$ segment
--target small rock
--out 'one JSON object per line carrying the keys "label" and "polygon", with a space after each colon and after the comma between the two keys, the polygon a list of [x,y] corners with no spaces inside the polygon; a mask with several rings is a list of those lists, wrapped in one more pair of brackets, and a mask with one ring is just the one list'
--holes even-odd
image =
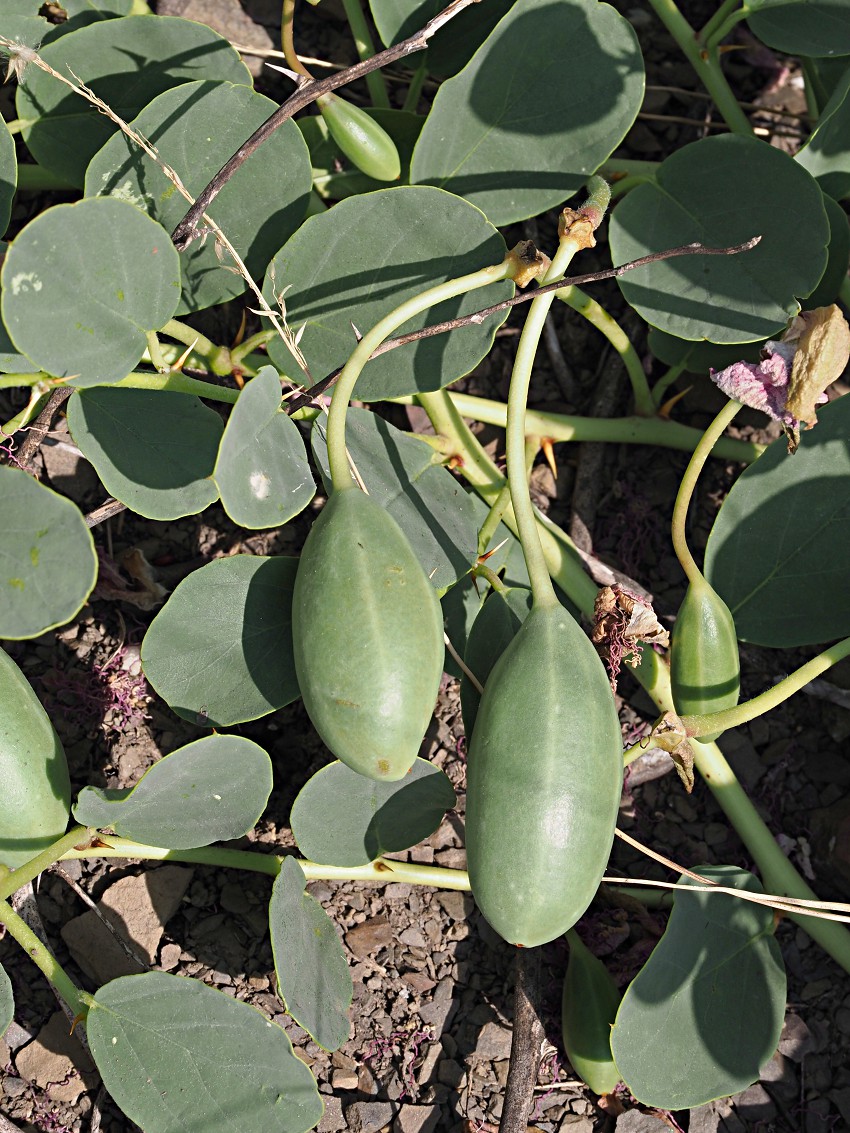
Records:
{"label": "small rock", "polygon": [[777,1117],[777,1108],[770,1096],[763,1086],[756,1083],[732,1099],[732,1103],[737,1114],[744,1122],[752,1126],[767,1125]]}
{"label": "small rock", "polygon": [[159,967],[164,971],[171,971],[176,967],[179,961],[182,950],[180,945],[173,943],[168,943],[163,946],[160,951],[160,960]]}
{"label": "small rock", "polygon": [[790,1101],[798,1097],[799,1091],[798,1077],[793,1062],[777,1050],[771,1060],[761,1069],[760,1076],[761,1080],[770,1084],[771,1091],[785,1101]]}
{"label": "small rock", "polygon": [[227,882],[222,886],[220,897],[220,905],[227,912],[237,915],[243,914],[248,911],[250,904],[243,885],[233,882]]}
{"label": "small rock", "polygon": [[383,894],[385,899],[390,900],[401,900],[408,901],[412,892],[412,885],[408,883],[390,883],[384,887]]}
{"label": "small rock", "polygon": [[475,1053],[478,1058],[490,1061],[509,1059],[512,1039],[511,1031],[494,1022],[484,1024],[478,1038],[475,1049]]}
{"label": "small rock", "polygon": [[403,978],[404,982],[416,992],[422,994],[430,990],[436,986],[436,982],[422,972],[414,971],[404,973]]}
{"label": "small rock", "polygon": [[809,1028],[800,1015],[790,1014],[786,1017],[778,1048],[779,1053],[797,1063],[801,1062],[806,1055],[816,1049],[816,1041]]}
{"label": "small rock", "polygon": [[40,1031],[36,1039],[17,1054],[15,1062],[16,1068],[21,1077],[43,1089],[52,1100],[74,1104],[82,1093],[95,1088],[98,1082],[98,1076],[94,1064],[77,1039],[70,1035],[68,1020],[63,1012],[56,1012]]}
{"label": "small rock", "polygon": [[375,955],[393,942],[393,930],[385,916],[376,916],[365,921],[349,930],[345,935],[345,942],[356,958],[360,959]]}
{"label": "small rock", "polygon": [[417,1080],[420,1087],[430,1082],[434,1076],[434,1072],[443,1053],[443,1048],[439,1042],[434,1042],[429,1045],[422,1064],[419,1068]]}
{"label": "small rock", "polygon": [[437,902],[443,909],[452,921],[462,921],[467,919],[474,907],[474,902],[469,894],[459,891],[437,892],[436,897]]}
{"label": "small rock", "polygon": [[28,1087],[27,1082],[20,1078],[9,1074],[3,1075],[2,1084],[3,1096],[13,1099],[19,1097],[25,1093]]}
{"label": "small rock", "polygon": [[690,1109],[689,1133],[722,1133],[721,1126],[723,1119],[713,1103]]}
{"label": "small rock", "polygon": [[410,926],[399,935],[399,941],[403,944],[412,947],[424,947],[427,943],[424,935],[418,927]]}
{"label": "small rock", "polygon": [[325,1108],[323,1116],[317,1128],[317,1133],[338,1133],[346,1129],[346,1121],[343,1115],[340,1099],[333,1097],[324,1097]]}
{"label": "small rock", "polygon": [[358,1101],[349,1106],[345,1113],[349,1129],[354,1133],[377,1133],[390,1123],[398,1110],[398,1106],[389,1102],[370,1102]]}
{"label": "small rock", "polygon": [[571,1114],[567,1114],[564,1118],[559,1127],[559,1133],[594,1133],[594,1123],[592,1118],[588,1117]]}
{"label": "small rock", "polygon": [[358,1088],[358,1077],[357,1073],[347,1070],[334,1070],[332,1077],[332,1085],[334,1090],[353,1091]]}
{"label": "small rock", "polygon": [[464,1068],[458,1063],[451,1059],[445,1059],[440,1065],[438,1073],[438,1080],[442,1083],[448,1085],[454,1089],[458,1090],[462,1089],[466,1081],[466,1074]]}
{"label": "small rock", "polygon": [[642,1113],[638,1110],[634,1109],[621,1114],[617,1119],[615,1128],[617,1133],[660,1133],[668,1128],[665,1122],[658,1118],[648,1114]]}
{"label": "small rock", "polygon": [[437,1129],[440,1121],[441,1113],[439,1106],[423,1106],[403,1105],[393,1124],[393,1133],[434,1133]]}
{"label": "small rock", "polygon": [[845,1088],[832,1090],[829,1096],[839,1111],[848,1128],[850,1128],[850,1086]]}

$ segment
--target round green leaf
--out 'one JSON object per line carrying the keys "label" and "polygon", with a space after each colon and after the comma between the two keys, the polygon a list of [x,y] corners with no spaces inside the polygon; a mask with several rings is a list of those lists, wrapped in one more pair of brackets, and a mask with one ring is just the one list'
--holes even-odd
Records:
{"label": "round green leaf", "polygon": [[402,780],[392,782],[374,781],[356,773],[340,762],[333,762],[316,773],[301,790],[293,805],[289,821],[299,848],[307,859],[325,864],[348,867],[366,864],[386,853],[404,850],[427,838],[439,825],[446,811],[455,805],[455,792],[446,774],[418,756],[411,770]]}
{"label": "round green leaf", "polygon": [[461,73],[441,85],[414,152],[411,181],[434,184],[468,199],[500,226],[533,216],[568,199],[618,146],[633,123],[643,100],[644,76],[641,53],[632,26],[609,5],[586,0],[555,4],[550,0],[524,0],[511,8]]}
{"label": "round green leaf", "polygon": [[35,637],[72,619],[80,610],[94,586],[97,574],[97,561],[92,537],[78,508],[68,500],[42,485],[22,470],[0,466],[0,529],[4,533],[0,549],[0,638],[16,640]]}
{"label": "round green leaf", "polygon": [[[187,82],[205,79],[250,84],[250,74],[231,45],[207,26],[174,17],[150,16],[135,18],[102,20],[58,38],[43,49],[42,56],[59,73],[77,76],[127,123],[136,117],[144,106],[164,91]],[[72,184],[82,187],[87,163],[117,129],[112,121],[47,73],[30,66],[16,95],[17,116],[29,123],[23,130],[24,141],[37,162]]]}
{"label": "round green leaf", "polygon": [[77,444],[95,468],[107,490],[135,513],[154,519],[171,519],[200,512],[219,496],[212,474],[223,429],[220,417],[193,395],[151,390],[100,387],[76,392],[68,403],[68,426]]}
{"label": "round green leaf", "polygon": [[265,366],[243,389],[226,425],[213,475],[221,493],[222,503],[231,520],[243,527],[253,529],[280,526],[304,509],[316,493],[303,439],[297,425],[281,409],[281,389],[279,376],[272,366]]}
{"label": "round green leaf", "polygon": [[286,857],[274,883],[269,909],[270,933],[279,994],[284,1000],[287,1012],[326,1050],[335,1050],[348,1040],[350,1026],[349,1011],[353,996],[353,984],[345,952],[333,921],[315,899],[305,892],[306,877],[296,858]]}
{"label": "round green leaf", "polygon": [[[190,82],[159,95],[134,119],[134,128],[151,141],[164,161],[179,172],[188,190],[196,196],[249,135],[275,111],[277,105],[248,87],[218,81]],[[251,276],[260,277],[283,239],[293,233],[305,216],[311,185],[311,172],[307,148],[295,123],[289,122],[272,134],[261,150],[247,160],[217,196],[213,216],[242,255]],[[116,133],[91,160],[85,176],[85,196],[111,196],[136,204],[171,232],[189,206],[154,162],[122,133]],[[241,295],[247,286],[225,253],[220,261],[214,239],[195,241],[181,257],[183,287],[177,314],[196,311]]]}
{"label": "round green leaf", "polygon": [[837,200],[847,195],[850,190],[850,68],[846,68],[819,117],[815,131],[796,155],[795,160],[817,179],[822,190]]}
{"label": "round green leaf", "polygon": [[4,1035],[13,1019],[14,1011],[14,1000],[11,982],[4,968],[0,965],[0,1039]]}
{"label": "round green leaf", "polygon": [[0,237],[6,232],[11,214],[11,207],[17,184],[17,165],[14,142],[4,120],[0,119]]}
{"label": "round green leaf", "polygon": [[[294,331],[307,324],[299,344],[316,379],[345,363],[356,344],[352,321],[363,334],[400,304],[434,285],[503,261],[506,249],[504,241],[479,210],[450,194],[429,187],[397,187],[347,199],[322,215],[311,217],[274,257],[263,288],[269,302],[284,286],[288,322]],[[447,335],[427,338],[368,362],[354,392],[360,400],[377,400],[441,388],[472,370],[490,349],[495,332],[507,315],[501,312],[482,323]],[[490,285],[465,296],[439,304],[404,326],[402,333],[480,309],[512,296],[513,284],[505,282]],[[282,342],[276,338],[269,345],[269,356],[280,371],[295,375],[300,370]]]}
{"label": "round green leaf", "polygon": [[784,648],[828,641],[850,634],[850,590],[846,584],[850,542],[850,399],[846,396],[818,411],[818,426],[803,433],[797,454],[789,457],[785,438],[779,438],[741,475],[724,502],[711,533],[706,550],[705,574],[732,612],[740,639],[757,644]]}
{"label": "round green leaf", "polygon": [[[515,0],[488,0],[487,4],[476,4],[462,12],[428,41],[428,67],[431,72],[441,76],[453,75],[464,66],[489,35],[497,23],[513,4]],[[370,0],[371,13],[382,40],[386,46],[396,43],[414,33],[445,7],[441,0],[380,0]]]}
{"label": "round green leaf", "polygon": [[233,1133],[238,1129],[256,1133],[305,1133],[319,1122],[324,1107],[309,1069],[294,1054],[286,1033],[254,1008],[194,980],[156,971],[112,980],[97,991],[87,1017],[86,1028],[93,1057],[108,1092],[128,1118],[150,1133]]}
{"label": "round green leaf", "polygon": [[[760,1068],[776,1050],[784,1020],[786,981],[781,955],[774,937],[773,910],[727,895],[688,891],[691,880],[684,878],[678,889],[666,933],[624,995],[611,1035],[611,1049],[619,1072],[634,1097],[644,1104],[666,1110],[688,1109],[743,1090],[759,1078]],[[726,885],[761,893],[761,885],[750,873],[730,866],[695,867],[700,874]]]}
{"label": "round green leaf", "polygon": [[803,302],[803,309],[808,310],[830,305],[837,299],[842,285],[846,277],[850,258],[850,226],[847,215],[837,201],[824,193],[823,201],[830,228],[830,238],[828,248],[828,261],[826,269],[817,287]]}
{"label": "round green leaf", "polygon": [[180,267],[178,254],[164,228],[124,201],[99,199],[52,207],[33,219],[10,244],[2,270],[2,317],[15,346],[39,367],[80,387],[115,382],[126,376],[139,361],[147,345],[146,332],[160,329],[174,314],[179,297]]}
{"label": "round green leaf", "polygon": [[[443,465],[441,456],[422,439],[403,432],[368,410],[350,409],[346,420],[346,445],[353,461],[369,492],[393,517],[404,532],[425,572],[435,588],[442,593],[470,570],[477,557],[478,530],[482,521],[475,500]],[[314,423],[311,436],[314,458],[328,490],[330,486],[326,440],[326,420],[319,416]]]}
{"label": "round green leaf", "polygon": [[790,54],[817,57],[841,56],[850,54],[850,2],[846,0],[749,0],[747,20],[753,33],[768,46]]}
{"label": "round green leaf", "polygon": [[39,0],[3,0],[3,12],[2,35],[25,46],[37,47],[51,27],[47,20],[38,14],[42,4]]}
{"label": "round green leaf", "polygon": [[[684,339],[725,343],[754,341],[776,334],[799,309],[798,298],[812,293],[826,267],[829,226],[819,188],[791,157],[762,142],[735,135],[700,140],[676,152],[661,165],[653,182],[639,185],[616,207],[609,225],[612,254],[615,265],[694,240],[715,247],[733,246],[760,234],[762,240],[754,249],[732,256],[685,256],[651,264],[622,276],[618,281],[625,298],[652,325]],[[789,224],[788,216],[806,216],[806,224]]]}
{"label": "round green leaf", "polygon": [[84,787],[72,812],[80,824],[97,828],[112,827],[118,835],[142,843],[174,849],[196,848],[241,837],[253,828],[266,806],[273,784],[271,760],[264,750],[250,740],[232,735],[213,735],[185,745],[153,765],[131,789],[113,790]]}
{"label": "round green leaf", "polygon": [[191,574],[178,585],[147,631],[142,646],[142,662],[147,679],[177,714],[201,726],[224,727],[255,719],[295,700],[300,695],[294,668],[291,633],[291,604],[298,559],[238,555],[214,561]]}

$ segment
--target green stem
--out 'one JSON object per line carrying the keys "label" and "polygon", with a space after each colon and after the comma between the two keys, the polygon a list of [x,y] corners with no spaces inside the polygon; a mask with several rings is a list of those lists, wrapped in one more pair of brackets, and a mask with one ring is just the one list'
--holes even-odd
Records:
{"label": "green stem", "polygon": [[13,871],[6,877],[0,879],[0,901],[5,901],[14,893],[58,861],[68,852],[90,839],[92,831],[85,827],[77,826],[32,859]]}
{"label": "green stem", "polygon": [[753,136],[752,127],[737,102],[720,67],[715,52],[704,58],[693,29],[684,18],[673,0],[649,0],[659,18],[676,41],[715,103],[724,120],[732,131],[747,136]]}
{"label": "green stem", "polygon": [[85,1016],[91,1000],[80,991],[49,950],[24,921],[11,907],[6,901],[0,901],[0,922],[39,968],[69,1006],[75,1016]]}
{"label": "green stem", "polygon": [[196,353],[206,360],[212,372],[219,376],[228,376],[232,371],[232,362],[230,352],[227,348],[218,345],[193,328],[173,318],[162,328],[161,332],[191,348]]}
{"label": "green stem", "polygon": [[484,563],[477,563],[473,568],[472,572],[474,576],[483,578],[494,591],[503,594],[507,593],[509,589],[496,572]]}
{"label": "green stem", "polygon": [[478,555],[483,555],[487,550],[505,514],[511,503],[510,486],[506,483],[496,498],[479,532],[478,547]]}
{"label": "green stem", "polygon": [[709,426],[693,453],[681,481],[674,506],[672,521],[672,540],[675,553],[689,581],[693,583],[702,581],[703,576],[687,545],[686,534],[686,521],[688,508],[699,476],[716,442],[731,422],[741,407],[741,403],[730,399]]}
{"label": "green stem", "polygon": [[179,372],[173,372],[166,374],[155,374],[140,372],[133,372],[114,384],[114,387],[169,391],[196,395],[211,400],[235,405],[239,397],[239,391],[214,385],[212,383],[189,377]]}
{"label": "green stem", "polygon": [[662,163],[656,161],[629,159],[613,156],[601,165],[597,173],[609,181],[616,180],[624,175],[630,176],[635,175],[644,175],[648,177],[654,177]]}
{"label": "green stem", "polygon": [[655,176],[651,174],[635,174],[620,177],[612,183],[612,199],[618,199],[626,195],[628,192],[642,184],[655,182]]}
{"label": "green stem", "polygon": [[265,329],[250,336],[238,345],[230,349],[231,360],[235,366],[241,363],[251,352],[260,347],[265,345],[276,337],[277,333],[274,329]]}
{"label": "green stem", "polygon": [[746,6],[732,13],[708,36],[703,37],[702,32],[700,38],[705,51],[714,54],[725,37],[732,31],[734,27],[748,16],[749,10]]}
{"label": "green stem", "polygon": [[[77,858],[128,858],[163,861],[175,861],[248,871],[276,877],[285,858],[280,856],[213,846],[187,850],[176,850],[137,843],[128,839],[102,834],[96,848],[68,851],[62,860]],[[375,861],[359,866],[333,866],[297,859],[308,880],[369,881],[383,883],[398,881],[439,888],[468,891],[470,887],[466,871],[379,858]]]}
{"label": "green stem", "polygon": [[34,373],[14,373],[0,374],[0,389],[7,388],[17,388],[34,386],[43,381],[49,380],[49,375],[44,371],[38,371]]}
{"label": "green stem", "polygon": [[[661,417],[593,418],[526,410],[526,427],[536,435],[555,441],[606,441],[611,443],[653,445],[692,453],[704,435],[701,430]],[[462,417],[505,428],[506,408],[503,403],[459,393],[449,393],[452,403]],[[723,459],[751,464],[762,453],[764,446],[731,438],[722,438],[714,447],[714,455]],[[396,399],[401,402],[414,399]]]}
{"label": "green stem", "polygon": [[722,26],[730,14],[741,8],[741,0],[724,0],[721,4],[697,34],[697,41],[701,44],[706,44],[718,27]]}
{"label": "green stem", "polygon": [[409,85],[402,108],[405,112],[412,113],[416,112],[424,83],[428,73],[427,52],[422,54],[422,56]]}
{"label": "green stem", "polygon": [[557,298],[579,313],[604,335],[623,361],[631,383],[634,401],[635,411],[640,417],[654,417],[656,409],[644,370],[636,351],[626,333],[615,319],[597,302],[576,286],[571,286],[555,293]]}
{"label": "green stem", "polygon": [[406,322],[440,302],[508,278],[515,266],[510,256],[502,262],[435,286],[411,298],[384,317],[360,340],[340,374],[333,393],[328,419],[327,432],[328,459],[334,490],[340,491],[354,487],[349,470],[345,446],[345,423],[348,404],[358,377],[370,356],[385,339]]}
{"label": "green stem", "polygon": [[[672,365],[662,377],[658,379],[652,389],[652,396],[656,407],[660,407],[664,395],[669,387],[679,378],[686,368],[686,364],[683,362]],[[721,455],[718,450],[717,455]]]}
{"label": "green stem", "polygon": [[834,644],[771,688],[759,695],[730,709],[709,714],[683,716],[681,720],[689,736],[697,737],[744,724],[773,709],[802,689],[813,680],[850,654],[850,637]]}
{"label": "green stem", "polygon": [[295,50],[293,31],[295,0],[283,0],[282,7],[281,40],[281,46],[289,69],[312,79],[311,73],[301,62]]}
{"label": "green stem", "polygon": [[146,335],[148,346],[148,353],[152,364],[159,374],[166,374],[170,372],[170,367],[163,355],[159,339],[155,331],[148,331]]}
{"label": "green stem", "polygon": [[[343,0],[343,8],[355,41],[356,50],[361,61],[371,58],[375,53],[373,41],[359,0]],[[391,105],[385,79],[381,71],[377,70],[369,73],[365,77],[371,100],[375,107],[389,109]]]}
{"label": "green stem", "polygon": [[17,191],[24,192],[65,191],[74,191],[78,188],[61,177],[42,166],[37,164],[19,164],[17,175]]}

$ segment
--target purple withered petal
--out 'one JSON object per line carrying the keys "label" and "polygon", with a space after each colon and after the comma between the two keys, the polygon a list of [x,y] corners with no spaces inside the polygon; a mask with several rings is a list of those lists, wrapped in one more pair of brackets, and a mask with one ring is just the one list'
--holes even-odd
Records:
{"label": "purple withered petal", "polygon": [[727,396],[748,406],[764,412],[772,418],[790,426],[798,424],[796,420],[785,408],[795,348],[789,344],[769,340],[762,349],[763,357],[758,363],[737,362],[721,371],[710,370],[710,378]]}

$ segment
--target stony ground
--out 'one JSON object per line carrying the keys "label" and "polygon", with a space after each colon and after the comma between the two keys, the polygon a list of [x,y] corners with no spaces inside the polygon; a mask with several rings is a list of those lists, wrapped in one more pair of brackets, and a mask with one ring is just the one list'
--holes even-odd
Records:
{"label": "stony ground", "polygon": [[[21,909],[41,926],[62,964],[89,989],[119,973],[154,968],[199,978],[257,1006],[281,1023],[318,1079],[327,1106],[320,1131],[488,1133],[498,1128],[511,1045],[512,956],[464,895],[396,884],[311,883],[310,890],[333,916],[348,950],[355,987],[350,1039],[337,1053],[325,1053],[281,1011],[265,919],[269,880],[195,865],[94,861],[68,863],[42,877],[34,895],[19,894]],[[139,644],[152,614],[140,607],[122,557],[133,548],[144,553],[166,591],[203,562],[228,553],[297,553],[310,519],[305,515],[281,532],[246,535],[214,507],[199,517],[161,524],[120,516],[95,529],[103,564],[101,583],[78,621],[33,643],[8,644],[58,723],[76,785],[130,786],[160,755],[201,734],[153,697],[139,669]],[[697,1133],[819,1133],[850,1128],[850,978],[787,921],[777,931],[790,979],[788,1015],[780,1047],[758,1084],[738,1097],[675,1115],[641,1112],[625,1096],[598,1101],[569,1070],[559,1037],[559,1003],[566,948],[556,941],[544,953],[546,1046],[531,1119],[545,1133],[659,1133],[665,1126]],[[786,850],[823,898],[848,899],[850,888],[850,766],[844,754],[850,726],[847,704],[831,684],[822,699],[806,696],[722,740],[722,747]],[[669,512],[685,456],[633,448],[583,446],[561,452],[558,481],[543,466],[534,473],[539,503],[604,560],[652,588],[660,614],[671,617],[682,595],[682,580],[669,544]],[[19,1013],[0,1045],[0,1129],[119,1133],[133,1127],[111,1104],[45,982],[11,941],[0,939],[0,959],[12,977]],[[686,865],[711,862],[753,865],[702,783],[687,797],[674,775],[653,779],[649,759],[632,768],[623,797],[620,827]],[[556,311],[553,323],[567,366],[552,342],[536,373],[533,397],[537,407],[612,414],[625,410],[628,394],[617,360],[601,352],[594,332],[565,311]],[[656,158],[707,129],[690,71],[641,9],[625,9],[644,39],[651,84],[645,111],[623,147],[627,156]],[[239,730],[268,749],[276,765],[276,787],[268,811],[249,841],[273,853],[294,846],[285,821],[294,795],[326,758],[299,704]],[[464,740],[455,681],[446,680],[424,753],[444,769],[458,790],[458,805],[429,840],[400,858],[463,868]],[[628,917],[614,893],[604,894],[584,923],[587,940],[625,983],[663,932],[663,916]],[[278,4],[161,0],[159,10],[215,22],[237,42],[261,48],[275,45]],[[41,454],[43,479],[90,511],[106,494],[59,424]],[[769,59],[736,63],[750,97],[791,105],[794,75],[775,76]],[[702,481],[692,536],[698,548],[738,468],[713,462]],[[492,355],[469,381],[471,390],[504,396],[518,315],[507,324]],[[799,660],[751,648],[744,652],[745,696],[759,692]],[[315,54],[344,60],[334,0],[324,0],[311,31]],[[627,677],[620,690],[629,742],[642,734],[653,712]],[[716,406],[712,390],[697,385],[677,413],[704,427]],[[637,877],[665,877],[660,867],[618,846],[611,869]],[[754,414],[738,420],[739,435],[766,439]],[[552,217],[538,225],[542,246],[551,241]],[[617,312],[617,291],[598,293]],[[850,685],[850,674],[836,670],[830,680]],[[118,945],[104,918],[130,943]]]}

